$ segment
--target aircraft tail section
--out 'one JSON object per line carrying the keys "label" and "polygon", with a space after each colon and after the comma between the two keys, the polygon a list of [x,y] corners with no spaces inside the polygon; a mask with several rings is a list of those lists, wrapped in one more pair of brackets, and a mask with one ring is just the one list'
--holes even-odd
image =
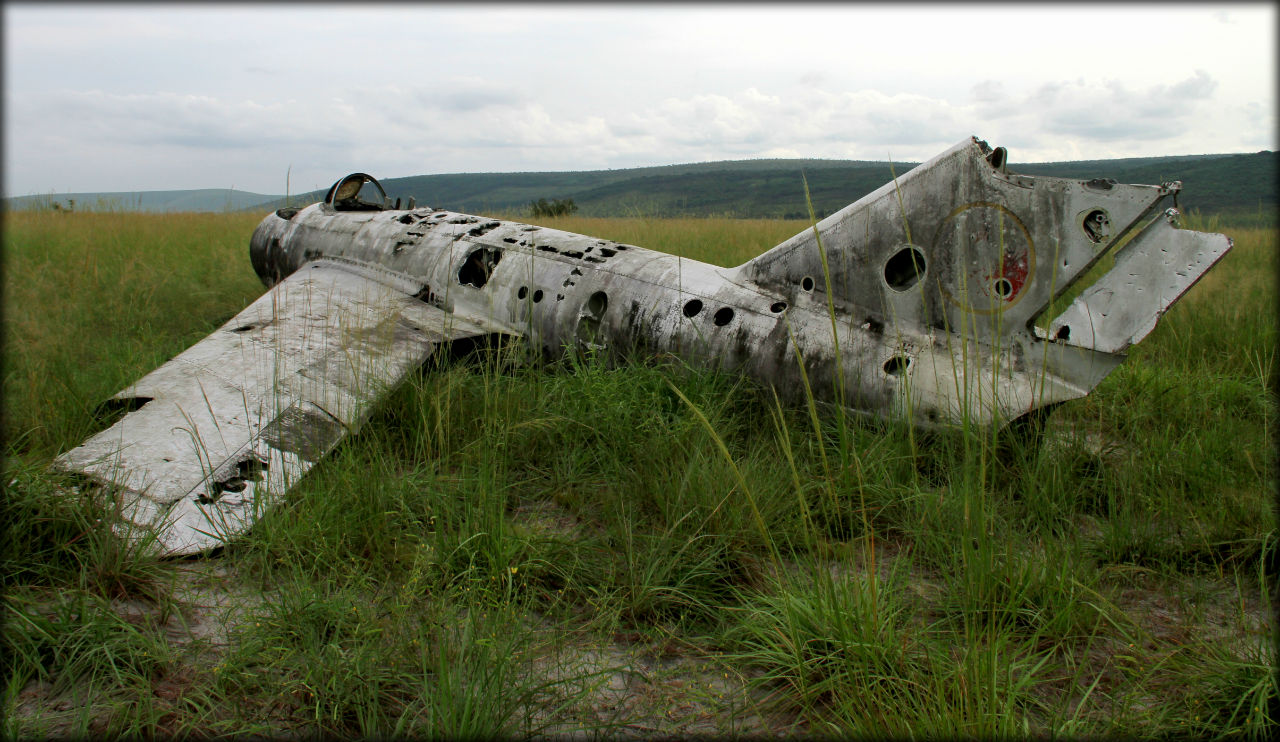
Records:
{"label": "aircraft tail section", "polygon": [[[1105,179],[1083,180],[1021,175],[1007,171],[1005,150],[971,137],[818,223],[816,236],[810,228],[737,269],[738,276],[775,289],[793,292],[827,292],[837,309],[868,317],[904,332],[954,331],[995,342],[1000,336],[1031,333],[1040,314],[1137,229],[1144,246],[1122,254],[1113,270],[1152,275],[1155,285],[1118,276],[1087,297],[1055,327],[1092,323],[1088,333],[1072,328],[1057,340],[1111,354],[1144,336],[1157,317],[1231,246],[1226,237],[1174,230],[1167,219],[1151,222],[1162,213],[1161,202],[1179,191],[1182,184],[1126,185]],[[1132,300],[1141,305],[1120,322],[1112,311]],[[1107,290],[1109,309],[1095,306]],[[1123,325],[1105,331],[1101,325],[1118,322]]]}

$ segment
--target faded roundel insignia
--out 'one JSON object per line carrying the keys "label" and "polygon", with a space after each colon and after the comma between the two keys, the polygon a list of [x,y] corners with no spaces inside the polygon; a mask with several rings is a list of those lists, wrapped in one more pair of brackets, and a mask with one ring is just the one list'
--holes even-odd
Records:
{"label": "faded roundel insignia", "polygon": [[974,202],[955,208],[940,225],[933,240],[934,256],[950,255],[954,261],[951,285],[940,287],[946,298],[964,311],[979,314],[997,314],[1016,304],[1024,295],[1035,269],[1035,254],[1033,241],[1023,222],[1008,208],[994,202]]}

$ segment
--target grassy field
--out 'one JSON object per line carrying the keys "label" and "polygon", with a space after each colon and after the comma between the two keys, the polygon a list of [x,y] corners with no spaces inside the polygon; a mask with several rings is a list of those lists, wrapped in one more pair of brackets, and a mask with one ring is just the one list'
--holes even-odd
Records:
{"label": "grassy field", "polygon": [[[898,736],[1113,735],[1267,736],[1280,718],[1275,662],[1275,445],[1277,231],[1216,224],[1237,246],[1092,395],[1055,410],[1040,441],[993,450],[992,437],[965,431],[930,435],[777,405],[771,391],[745,380],[658,362],[620,367],[573,361],[549,368],[521,367],[500,347],[427,368],[411,380],[247,536],[207,559],[157,560],[116,541],[104,503],[60,496],[48,461],[95,430],[97,404],[226,321],[262,291],[246,255],[256,216],[29,213],[4,215],[4,410],[6,529],[3,545],[6,735],[481,737],[576,732],[612,736],[761,734]],[[796,222],[563,218],[546,224],[733,266],[803,227]]]}

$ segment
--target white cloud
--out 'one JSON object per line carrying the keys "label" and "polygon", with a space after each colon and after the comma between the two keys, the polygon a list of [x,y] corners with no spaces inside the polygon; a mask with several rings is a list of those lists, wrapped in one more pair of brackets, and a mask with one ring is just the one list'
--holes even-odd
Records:
{"label": "white cloud", "polygon": [[976,101],[980,103],[994,103],[999,101],[1004,98],[1004,86],[1000,81],[996,80],[986,79],[974,85],[971,89],[971,97]]}
{"label": "white cloud", "polygon": [[1091,81],[1082,79],[1045,83],[1021,101],[1000,110],[1003,115],[993,117],[998,125],[1005,118],[1025,122],[1028,131],[1041,133],[1043,140],[1051,137],[1066,136],[1106,143],[1115,140],[1158,142],[1172,138],[1184,131],[1199,115],[1200,101],[1208,99],[1217,83],[1203,71],[1197,70],[1194,75],[1173,85],[1155,85],[1143,91],[1132,90],[1119,80]]}
{"label": "white cloud", "polygon": [[39,8],[6,5],[5,12],[5,180],[9,191],[185,188],[238,184],[250,190],[276,191],[291,163],[295,181],[326,185],[346,171],[367,170],[383,177],[435,172],[600,168],[753,157],[808,157],[923,160],[972,133],[1009,147],[1015,161],[1276,149],[1274,8],[1234,7],[1225,23],[1207,9],[1176,7],[1164,11],[1100,6],[1037,8],[967,6],[746,8],[429,6],[256,8],[252,7]]}

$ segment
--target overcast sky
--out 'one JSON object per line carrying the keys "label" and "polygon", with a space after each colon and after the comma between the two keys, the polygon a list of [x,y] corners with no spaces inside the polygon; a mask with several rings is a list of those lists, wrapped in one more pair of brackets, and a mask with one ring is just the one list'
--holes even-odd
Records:
{"label": "overcast sky", "polygon": [[980,5],[531,5],[100,5],[4,5],[4,188],[6,194],[234,187],[264,193],[294,192],[324,187],[352,170],[383,178],[445,172],[580,170],[764,157],[809,157],[920,161],[973,134],[1009,149],[1012,162],[1277,150],[1275,5],[1087,4],[1061,6]]}

